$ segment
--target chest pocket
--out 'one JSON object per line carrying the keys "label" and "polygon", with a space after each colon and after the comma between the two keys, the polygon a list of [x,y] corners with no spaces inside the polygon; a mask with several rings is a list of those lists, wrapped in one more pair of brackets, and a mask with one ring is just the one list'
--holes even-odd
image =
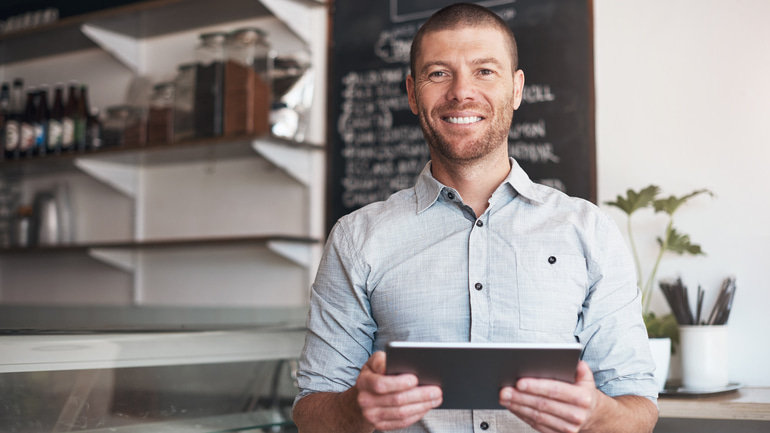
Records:
{"label": "chest pocket", "polygon": [[516,254],[516,270],[519,311],[519,329],[551,333],[572,334],[575,329],[587,291],[587,277],[586,260],[582,255],[565,254],[554,251],[539,250],[537,251],[526,251]]}

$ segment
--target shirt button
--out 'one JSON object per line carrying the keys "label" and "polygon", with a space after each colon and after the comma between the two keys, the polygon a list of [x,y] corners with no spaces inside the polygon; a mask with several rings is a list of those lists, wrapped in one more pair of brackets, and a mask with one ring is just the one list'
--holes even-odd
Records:
{"label": "shirt button", "polygon": [[448,192],[447,194],[447,198],[450,200],[454,200],[455,196],[452,192]]}
{"label": "shirt button", "polygon": [[551,256],[548,258],[548,262],[551,264],[557,263],[556,262],[557,260],[555,256]]}
{"label": "shirt button", "polygon": [[478,227],[482,227],[483,226],[483,222],[481,220],[477,220],[476,222],[476,226]]}
{"label": "shirt button", "polygon": [[475,289],[479,291],[483,289],[483,285],[480,283],[476,283],[474,287],[475,287]]}
{"label": "shirt button", "polygon": [[483,430],[487,430],[489,428],[489,424],[486,422],[481,422],[480,427]]}

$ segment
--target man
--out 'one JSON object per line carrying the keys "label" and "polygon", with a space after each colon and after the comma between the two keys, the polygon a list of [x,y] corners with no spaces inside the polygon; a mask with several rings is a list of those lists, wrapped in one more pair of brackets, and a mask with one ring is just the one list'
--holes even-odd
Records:
{"label": "man", "polygon": [[[531,182],[507,152],[507,137],[513,114],[521,103],[524,75],[517,67],[516,43],[506,23],[481,6],[462,4],[441,9],[422,26],[412,44],[411,73],[406,82],[411,110],[418,115],[432,157],[414,188],[402,191],[340,219],[330,234],[312,291],[307,338],[300,365],[299,392],[293,417],[302,432],[369,432],[375,430],[432,431],[574,431],[639,432],[651,431],[657,419],[656,392],[633,266],[616,225],[592,204]],[[414,375],[385,376],[384,345],[395,340],[498,342],[580,342],[585,346],[574,384],[526,377],[500,391],[500,410],[430,410],[442,404],[441,388],[419,385]]]}

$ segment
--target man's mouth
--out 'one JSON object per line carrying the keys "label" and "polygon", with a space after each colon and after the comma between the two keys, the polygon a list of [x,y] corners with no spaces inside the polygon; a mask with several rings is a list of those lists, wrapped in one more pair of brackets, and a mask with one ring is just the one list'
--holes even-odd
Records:
{"label": "man's mouth", "polygon": [[457,124],[469,124],[481,121],[484,118],[477,116],[468,116],[464,117],[446,117],[442,119],[448,123]]}

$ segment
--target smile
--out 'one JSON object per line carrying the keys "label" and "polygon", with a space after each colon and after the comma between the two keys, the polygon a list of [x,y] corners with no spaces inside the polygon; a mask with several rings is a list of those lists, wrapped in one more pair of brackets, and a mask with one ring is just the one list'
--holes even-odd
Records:
{"label": "smile", "polygon": [[482,120],[482,117],[474,116],[470,116],[468,117],[448,117],[444,118],[445,121],[449,123],[456,124],[468,124],[478,122]]}

